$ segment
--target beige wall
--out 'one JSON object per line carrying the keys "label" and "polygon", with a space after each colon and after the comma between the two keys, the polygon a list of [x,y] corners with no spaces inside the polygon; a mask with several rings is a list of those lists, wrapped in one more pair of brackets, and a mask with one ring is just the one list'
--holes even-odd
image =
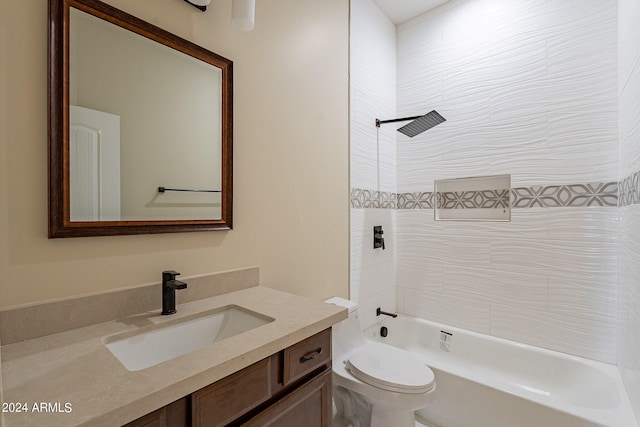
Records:
{"label": "beige wall", "polygon": [[0,1],[0,274],[0,307],[123,287],[159,280],[162,269],[176,269],[185,276],[254,265],[261,266],[261,284],[321,299],[333,295],[348,296],[348,14],[348,0],[311,1],[283,0],[257,1],[255,31],[244,33],[230,27],[231,0],[215,1],[205,14],[179,0],[111,0],[107,2],[235,61],[234,231],[220,232],[47,240],[47,0]]}

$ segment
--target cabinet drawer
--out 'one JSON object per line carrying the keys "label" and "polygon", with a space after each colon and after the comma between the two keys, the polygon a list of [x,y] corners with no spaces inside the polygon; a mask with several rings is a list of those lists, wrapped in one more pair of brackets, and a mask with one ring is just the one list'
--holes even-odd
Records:
{"label": "cabinet drawer", "polygon": [[326,371],[298,388],[245,423],[241,424],[241,427],[290,427],[294,426],[315,427],[330,427],[332,419],[331,392],[331,370],[327,369]]}
{"label": "cabinet drawer", "polygon": [[324,365],[330,365],[331,355],[331,327],[298,343],[285,349],[283,353],[284,360],[283,379],[283,385],[285,386]]}
{"label": "cabinet drawer", "polygon": [[248,367],[192,394],[192,418],[193,426],[209,427],[225,425],[249,411],[270,398],[272,393],[271,386],[271,368],[270,357]]}

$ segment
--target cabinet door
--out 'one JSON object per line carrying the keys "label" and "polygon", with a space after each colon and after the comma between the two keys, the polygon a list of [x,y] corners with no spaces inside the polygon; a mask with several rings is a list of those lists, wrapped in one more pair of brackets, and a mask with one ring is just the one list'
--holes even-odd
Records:
{"label": "cabinet door", "polygon": [[331,369],[327,369],[324,373],[298,388],[242,425],[246,427],[289,427],[294,426],[317,427],[330,427],[332,414],[331,405]]}
{"label": "cabinet door", "polygon": [[192,394],[192,427],[215,427],[224,426],[271,398],[271,363],[269,357],[208,386]]}
{"label": "cabinet door", "polygon": [[122,427],[166,427],[165,416],[165,408],[161,408],[127,424]]}
{"label": "cabinet door", "polygon": [[148,414],[125,425],[124,427],[187,427],[191,425],[190,420],[190,399],[186,397]]}

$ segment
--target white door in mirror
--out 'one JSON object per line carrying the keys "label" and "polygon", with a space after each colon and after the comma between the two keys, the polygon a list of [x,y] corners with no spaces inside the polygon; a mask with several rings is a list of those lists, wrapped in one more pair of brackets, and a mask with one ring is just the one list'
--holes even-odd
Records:
{"label": "white door in mirror", "polygon": [[76,106],[70,106],[70,133],[69,138],[70,172],[70,221],[116,221],[120,219],[120,116]]}

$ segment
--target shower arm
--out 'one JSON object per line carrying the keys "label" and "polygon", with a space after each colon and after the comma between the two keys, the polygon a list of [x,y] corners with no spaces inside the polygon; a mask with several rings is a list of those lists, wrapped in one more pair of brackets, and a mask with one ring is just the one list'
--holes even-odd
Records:
{"label": "shower arm", "polygon": [[397,131],[411,138],[412,138],[447,120],[435,110],[433,110],[425,115],[385,120],[376,119],[376,127],[379,128],[381,124],[405,121],[411,121],[397,129]]}
{"label": "shower arm", "polygon": [[400,118],[396,119],[384,120],[376,119],[376,127],[378,127],[379,128],[381,124],[391,123],[405,121],[415,120],[423,116],[411,116],[413,117]]}

